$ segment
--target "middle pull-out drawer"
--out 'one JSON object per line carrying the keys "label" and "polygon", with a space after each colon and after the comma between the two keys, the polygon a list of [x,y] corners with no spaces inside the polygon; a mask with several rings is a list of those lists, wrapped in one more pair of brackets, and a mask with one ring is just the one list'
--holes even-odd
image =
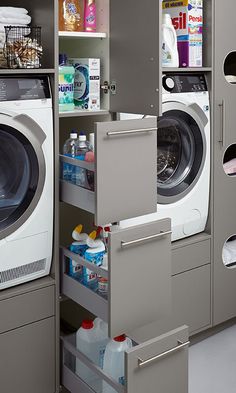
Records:
{"label": "middle pull-out drawer", "polygon": [[149,118],[147,119],[118,121],[98,123],[95,124],[95,163],[91,164],[86,162],[61,156],[62,166],[66,163],[81,168],[79,179],[82,172],[87,170],[89,174],[88,186],[82,182],[83,186],[82,188],[80,181],[71,182],[62,177],[61,184],[61,200],[65,202],[95,214],[95,225],[103,225],[146,214],[156,212],[157,204],[157,192],[156,188],[157,176],[157,118]]}
{"label": "middle pull-out drawer", "polygon": [[[108,272],[101,268],[94,265],[64,248],[62,249],[61,292],[108,323],[110,337],[114,337],[124,332],[128,332],[164,317],[171,308],[171,243],[170,218],[135,227],[117,230],[109,234],[108,253]],[[90,269],[102,277],[108,278],[109,288],[108,298],[106,299],[74,278],[70,276],[68,269],[69,258]]]}
{"label": "middle pull-out drawer", "polygon": [[[73,335],[66,337],[61,337],[62,345],[62,364],[61,383],[65,387],[72,393],[100,393],[105,391],[115,393],[142,393],[146,392],[151,393],[161,392],[166,393],[188,393],[188,329],[185,325],[177,329],[169,331],[167,330],[165,334],[158,335],[152,339],[140,343],[133,342],[133,347],[125,353],[124,378],[124,385],[117,382],[89,359],[81,352],[76,349],[76,337]],[[86,373],[87,377],[86,383],[80,374],[81,372],[81,366]],[[105,381],[106,385],[106,390],[103,389]]]}

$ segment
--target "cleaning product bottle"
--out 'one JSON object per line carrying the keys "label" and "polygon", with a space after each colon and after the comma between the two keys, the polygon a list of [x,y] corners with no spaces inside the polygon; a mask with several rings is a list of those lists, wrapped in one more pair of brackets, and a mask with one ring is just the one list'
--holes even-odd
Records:
{"label": "cleaning product bottle", "polygon": [[[85,161],[89,162],[93,162],[95,161],[94,148],[94,133],[90,133],[89,136],[89,150],[86,154],[85,157]],[[87,170],[87,179],[88,185],[90,190],[93,191],[95,190],[95,176],[94,171]]]}
{"label": "cleaning product bottle", "polygon": [[[77,141],[78,137],[77,132],[76,132],[73,130],[70,134],[70,138],[67,140],[66,141],[63,148],[63,154],[66,156],[73,158],[77,157],[76,156]],[[63,179],[69,182],[71,182],[74,180],[73,179],[75,168],[76,167],[68,163],[63,163],[63,173],[62,175]]]}
{"label": "cleaning product bottle", "polygon": [[[109,281],[107,278],[100,276],[98,276],[98,288],[97,290],[98,294],[106,299],[108,299]],[[107,271],[108,271],[108,255],[106,252],[103,257],[103,262],[101,268]]]}
{"label": "cleaning product bottle", "polygon": [[83,31],[83,27],[84,23],[82,11],[82,0],[59,0],[59,27],[60,31],[64,31],[79,32]]}
{"label": "cleaning product bottle", "polygon": [[[103,370],[116,381],[123,385],[125,385],[124,369],[124,365],[125,357],[124,355],[126,350],[130,349],[132,346],[132,341],[124,335],[121,335],[109,341],[106,347],[104,358],[104,363]],[[110,385],[103,381],[103,388],[102,393],[117,393]]]}
{"label": "cleaning product bottle", "polygon": [[74,108],[74,83],[75,71],[74,67],[67,64],[67,56],[64,54],[60,54],[59,57],[59,111],[72,111]]}
{"label": "cleaning product bottle", "polygon": [[[78,256],[84,257],[85,252],[88,247],[87,245],[87,241],[88,235],[85,233],[81,233],[83,228],[81,224],[80,224],[73,230],[72,235],[73,240],[76,240],[70,245],[69,249],[74,253],[80,255]],[[72,259],[70,259],[69,264],[69,275],[79,281],[82,282],[83,276],[83,266],[81,265],[76,261]]]}
{"label": "cleaning product bottle", "polygon": [[[76,149],[76,159],[83,161],[85,160],[85,156],[86,154],[89,150],[88,143],[86,139],[86,136],[82,131],[79,136],[79,137]],[[87,183],[87,170],[84,168],[77,166],[75,167],[74,176],[72,182],[80,187],[89,188],[88,184]]]}
{"label": "cleaning product bottle", "polygon": [[95,0],[85,0],[85,8],[84,25],[85,31],[90,32],[95,32],[96,30],[96,4]]}
{"label": "cleaning product bottle", "polygon": [[88,238],[87,240],[87,244],[89,248],[86,250],[85,255],[84,254],[85,259],[98,266],[101,266],[103,261],[103,257],[105,253],[105,245],[103,241],[99,239],[95,240]]}
{"label": "cleaning product bottle", "polygon": [[[83,269],[83,284],[92,290],[96,291],[97,290],[98,282],[97,274],[91,270],[85,267]],[[98,232],[94,231],[89,234],[87,241],[88,248],[85,253],[84,256],[85,259],[90,258],[88,259],[91,263],[91,260],[87,251],[88,251],[91,244],[95,241],[97,233]]]}
{"label": "cleaning product bottle", "polygon": [[162,19],[162,37],[163,41],[162,46],[162,63],[163,67],[179,67],[179,57],[177,43],[177,37],[175,29],[172,23],[172,20],[170,14],[163,14]]}
{"label": "cleaning product bottle", "polygon": [[[92,320],[84,320],[81,326],[78,330],[76,334],[76,348],[90,359],[94,363],[98,365],[99,359],[99,345],[97,333],[96,329]],[[93,387],[98,384],[99,377],[92,371],[82,362],[76,357],[76,374],[86,383],[90,386]]]}
{"label": "cleaning product bottle", "polygon": [[94,321],[94,324],[96,332],[98,349],[98,358],[96,362],[97,365],[102,369],[103,369],[104,357],[106,347],[109,341],[108,330],[108,324],[101,319],[100,318],[96,318]]}

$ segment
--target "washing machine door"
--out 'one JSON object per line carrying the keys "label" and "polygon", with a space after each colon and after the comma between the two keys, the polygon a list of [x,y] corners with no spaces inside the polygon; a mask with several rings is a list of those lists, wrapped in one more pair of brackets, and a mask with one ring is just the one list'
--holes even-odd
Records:
{"label": "washing machine door", "polygon": [[163,204],[167,204],[176,202],[184,197],[193,189],[200,177],[205,164],[206,154],[206,146],[205,127],[208,122],[208,118],[198,104],[186,105],[176,102],[163,103],[163,116],[160,118],[158,126],[157,149],[157,185],[158,203]]}
{"label": "washing machine door", "polygon": [[46,137],[43,131],[36,122],[26,115],[17,115],[0,110],[0,239],[4,239],[23,225],[33,212],[38,203],[44,187],[45,179],[45,162],[42,145]]}

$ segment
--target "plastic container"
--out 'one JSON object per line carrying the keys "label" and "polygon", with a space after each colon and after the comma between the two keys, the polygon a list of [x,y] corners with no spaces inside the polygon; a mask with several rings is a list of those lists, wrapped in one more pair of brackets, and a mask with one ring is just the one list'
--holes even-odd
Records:
{"label": "plastic container", "polygon": [[163,67],[179,67],[179,58],[177,42],[177,37],[175,29],[172,23],[172,20],[170,14],[163,14],[162,19],[162,40],[163,38],[162,47],[162,63]]}
{"label": "plastic container", "polygon": [[86,32],[95,32],[96,30],[96,4],[95,0],[85,0],[85,5],[84,24],[84,28]]}
{"label": "plastic container", "polygon": [[[124,335],[121,335],[109,341],[106,348],[104,358],[104,364],[103,369],[106,373],[120,384],[125,385],[124,369],[125,351],[132,347],[132,341]],[[117,393],[114,389],[103,380],[103,388],[102,393]]]}
{"label": "plastic container", "polygon": [[59,111],[73,111],[74,109],[74,86],[75,70],[73,66],[67,64],[67,57],[64,53],[59,56]]}
{"label": "plastic container", "polygon": [[82,0],[59,0],[59,27],[60,31],[64,31],[79,32],[83,31],[84,25],[84,20],[82,10],[83,10],[83,6]]}
{"label": "plastic container", "polygon": [[94,321],[94,325],[96,330],[97,341],[98,353],[98,358],[96,362],[96,363],[99,367],[103,369],[104,360],[105,350],[107,345],[109,341],[108,330],[108,324],[101,319],[100,318],[96,318]]}
{"label": "plastic container", "polygon": [[[76,157],[77,141],[78,137],[77,133],[73,131],[73,132],[70,133],[70,138],[67,140],[66,141],[63,148],[63,153],[64,155],[69,157],[74,158]],[[63,180],[65,180],[69,182],[72,182],[73,180],[75,168],[73,165],[67,163],[63,163],[63,172],[62,176]]]}
{"label": "plastic container", "polygon": [[[72,233],[72,238],[76,241],[72,243],[69,248],[70,250],[71,251],[80,256],[83,257],[87,249],[88,248],[87,243],[88,234],[84,233],[81,233],[83,228],[81,224],[76,227]],[[72,259],[70,259],[69,266],[69,275],[79,281],[82,281],[83,277],[83,266],[81,265],[77,262]]]}
{"label": "plastic container", "polygon": [[[101,276],[98,276],[98,288],[97,290],[98,294],[106,299],[108,298],[109,285],[109,281],[108,279]],[[108,256],[106,252],[103,257],[103,262],[101,267],[105,270],[108,271]]]}
{"label": "plastic container", "polygon": [[[80,133],[76,148],[76,154],[75,158],[84,162],[86,153],[89,151],[89,144],[86,139],[86,135],[84,133]],[[87,172],[85,168],[80,167],[76,166],[73,175],[72,182],[78,186],[86,188],[88,188],[87,179]]]}

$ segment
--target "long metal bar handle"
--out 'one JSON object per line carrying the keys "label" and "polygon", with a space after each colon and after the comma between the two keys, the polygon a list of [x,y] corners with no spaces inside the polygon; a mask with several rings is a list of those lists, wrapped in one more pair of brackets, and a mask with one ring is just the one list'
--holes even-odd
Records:
{"label": "long metal bar handle", "polygon": [[160,238],[168,235],[172,233],[172,231],[161,231],[160,233],[153,235],[142,238],[141,238],[134,240],[126,242],[122,241],[121,242],[121,247],[123,248],[134,245],[146,242],[152,240]]}
{"label": "long metal bar handle", "polygon": [[145,366],[149,365],[163,358],[181,350],[190,345],[190,341],[184,342],[178,341],[178,346],[171,349],[151,358],[147,360],[144,360],[140,358],[138,358],[138,366],[141,368]]}
{"label": "long metal bar handle", "polygon": [[138,129],[122,131],[113,131],[107,132],[107,136],[110,136],[129,135],[143,133],[147,133],[155,131],[157,131],[157,128],[147,128],[145,129]]}
{"label": "long metal bar handle", "polygon": [[226,125],[226,111],[225,100],[223,99],[221,104],[219,104],[219,106],[221,109],[222,128],[221,140],[220,138],[219,142],[222,143],[223,148],[225,145],[225,141]]}

